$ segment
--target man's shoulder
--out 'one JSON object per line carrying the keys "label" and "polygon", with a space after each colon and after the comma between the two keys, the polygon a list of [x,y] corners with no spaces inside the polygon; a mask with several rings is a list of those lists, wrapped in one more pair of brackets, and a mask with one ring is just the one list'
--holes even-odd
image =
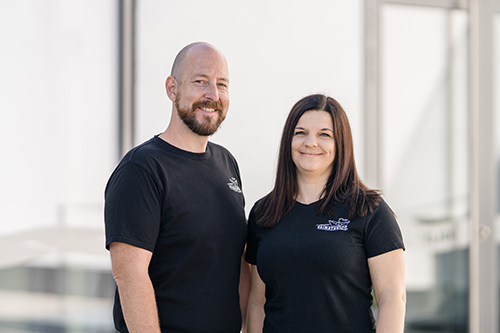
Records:
{"label": "man's shoulder", "polygon": [[125,170],[130,170],[141,169],[149,173],[154,173],[158,167],[159,161],[166,158],[161,156],[167,154],[162,154],[161,149],[155,143],[155,138],[152,138],[129,150],[122,158],[115,170],[115,172],[122,172]]}
{"label": "man's shoulder", "polygon": [[233,155],[228,149],[221,145],[213,142],[209,141],[207,145],[207,148],[211,150],[212,155],[216,155],[229,157],[234,160],[235,159]]}
{"label": "man's shoulder", "polygon": [[161,150],[161,149],[156,142],[156,138],[154,137],[139,145],[134,147],[127,152],[122,159],[122,163],[126,163],[130,162],[138,164],[141,164],[155,158],[155,157]]}
{"label": "man's shoulder", "polygon": [[210,149],[226,152],[230,154],[229,150],[223,146],[214,142],[210,141],[208,141],[207,146],[211,148]]}

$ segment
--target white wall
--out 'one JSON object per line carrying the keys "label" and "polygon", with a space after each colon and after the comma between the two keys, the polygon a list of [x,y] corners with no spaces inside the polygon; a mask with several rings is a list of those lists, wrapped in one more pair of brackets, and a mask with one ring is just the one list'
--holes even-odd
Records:
{"label": "white wall", "polygon": [[207,41],[219,48],[225,55],[229,63],[231,103],[227,119],[211,140],[227,147],[237,158],[241,170],[248,211],[256,200],[264,195],[272,188],[277,151],[283,125],[289,111],[296,101],[310,93],[326,93],[337,99],[347,112],[353,128],[359,168],[363,135],[361,126],[363,51],[362,1],[329,0],[289,1],[256,0],[251,2],[178,0],[172,1],[138,1],[137,76],[137,144],[164,130],[170,118],[171,104],[164,92],[164,83],[176,54],[184,46],[195,41]]}
{"label": "white wall", "polygon": [[82,206],[88,207],[86,223],[96,226],[102,225],[102,204],[104,185],[116,162],[117,152],[116,116],[117,110],[117,55],[116,51],[117,33],[117,14],[114,1],[17,0],[19,1],[0,1],[0,139],[2,154],[0,166],[0,235],[33,228],[48,226],[72,221],[63,221],[75,208],[81,211]]}

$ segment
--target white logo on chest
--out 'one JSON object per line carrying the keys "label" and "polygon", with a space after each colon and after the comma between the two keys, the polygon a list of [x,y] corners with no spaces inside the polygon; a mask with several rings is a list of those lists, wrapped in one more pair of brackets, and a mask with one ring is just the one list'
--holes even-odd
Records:
{"label": "white logo on chest", "polygon": [[232,177],[234,178],[231,178],[229,183],[227,183],[228,187],[232,190],[237,193],[242,193],[242,192],[239,186],[238,187],[238,182],[236,178]]}
{"label": "white logo on chest", "polygon": [[339,217],[338,221],[330,220],[325,224],[317,224],[316,226],[318,230],[329,231],[347,231],[348,229],[348,225],[350,222],[348,219],[340,218]]}

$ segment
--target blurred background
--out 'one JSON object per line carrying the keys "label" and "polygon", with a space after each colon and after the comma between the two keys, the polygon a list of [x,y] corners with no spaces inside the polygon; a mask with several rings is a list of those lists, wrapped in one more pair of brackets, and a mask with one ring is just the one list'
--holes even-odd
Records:
{"label": "blurred background", "polygon": [[500,0],[307,0],[265,0],[242,1],[220,0],[0,0],[0,137],[2,157],[0,165],[0,333],[113,333],[111,310],[114,287],[108,252],[104,248],[103,193],[108,178],[125,151],[163,131],[170,120],[171,103],[163,90],[175,55],[183,46],[195,41],[209,41],[224,53],[229,63],[231,104],[227,119],[211,140],[227,147],[237,158],[241,170],[247,210],[272,188],[279,140],[286,115],[297,100],[311,93],[325,93],[337,99],[347,112],[352,126],[358,170],[367,185],[380,189],[398,216],[406,244],[408,302],[406,332],[499,332],[499,243],[500,99]]}

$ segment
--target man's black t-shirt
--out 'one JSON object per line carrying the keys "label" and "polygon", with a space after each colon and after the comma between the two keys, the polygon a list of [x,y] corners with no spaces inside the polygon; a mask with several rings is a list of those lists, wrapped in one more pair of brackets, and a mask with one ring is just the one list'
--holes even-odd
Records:
{"label": "man's black t-shirt", "polygon": [[257,216],[253,208],[248,221],[249,230],[246,261],[257,266],[259,274],[266,286],[266,294],[264,332],[274,333],[287,332],[342,332],[365,333],[374,332],[375,322],[371,308],[373,302],[371,294],[371,282],[367,259],[397,249],[404,248],[401,232],[391,210],[382,200],[375,210],[364,217],[349,220],[348,208],[342,204],[334,205],[333,217],[316,215],[318,202],[307,205],[296,202],[291,211],[273,228],[264,228],[256,224]]}
{"label": "man's black t-shirt", "polygon": [[[232,155],[220,146],[209,142],[205,153],[192,153],[176,148],[157,136],[128,152],[114,171],[106,187],[105,204],[106,248],[113,242],[121,242],[145,249],[153,253],[149,268],[149,274],[154,287],[162,332],[200,332],[235,333],[240,331],[241,323],[238,288],[241,258],[245,244],[247,231],[243,197],[238,166]],[[115,298],[114,316],[115,326],[120,332],[128,332],[122,314],[118,292]]]}

